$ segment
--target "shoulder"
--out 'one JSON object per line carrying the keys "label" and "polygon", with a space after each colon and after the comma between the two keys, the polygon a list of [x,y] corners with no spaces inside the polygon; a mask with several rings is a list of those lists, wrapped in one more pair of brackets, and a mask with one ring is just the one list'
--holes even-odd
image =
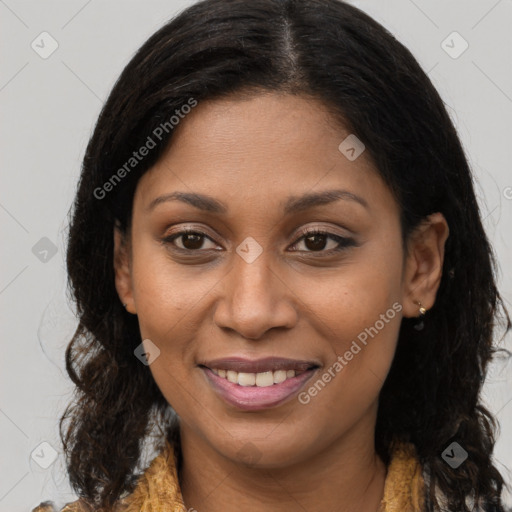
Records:
{"label": "shoulder", "polygon": [[78,499],[78,500],[68,503],[65,506],[59,510],[52,501],[46,501],[41,503],[30,512],[91,512],[90,508],[86,506],[82,499]]}
{"label": "shoulder", "polygon": [[[119,498],[115,503],[113,512],[138,512],[148,506],[147,503],[157,499],[159,503],[182,505],[182,499],[176,471],[174,448],[166,439],[164,445],[143,474],[139,476],[137,484],[132,492]],[[52,501],[46,501],[33,508],[31,512],[94,512],[94,508],[87,504],[84,497],[65,504],[60,510]],[[160,508],[155,507],[150,510],[163,510],[163,504]],[[180,512],[184,511],[184,507],[179,507]],[[168,510],[179,510],[172,508]]]}

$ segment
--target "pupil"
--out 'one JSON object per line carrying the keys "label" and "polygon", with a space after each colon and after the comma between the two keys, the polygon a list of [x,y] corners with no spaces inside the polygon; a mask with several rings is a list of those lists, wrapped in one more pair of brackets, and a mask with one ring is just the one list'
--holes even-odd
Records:
{"label": "pupil", "polygon": [[[320,250],[325,248],[325,246],[326,240],[325,242],[326,235],[320,234],[316,234],[306,237],[305,241],[306,247],[310,250]],[[313,243],[309,245],[308,241],[313,241]]]}
{"label": "pupil", "polygon": [[190,234],[183,235],[183,244],[185,248],[190,249],[198,249],[201,247],[202,243],[202,235],[196,234],[191,233],[193,234],[188,233]]}

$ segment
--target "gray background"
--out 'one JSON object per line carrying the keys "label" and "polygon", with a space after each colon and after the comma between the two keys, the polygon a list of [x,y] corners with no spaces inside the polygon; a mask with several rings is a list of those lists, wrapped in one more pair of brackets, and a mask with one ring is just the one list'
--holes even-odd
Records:
{"label": "gray background", "polygon": [[[104,99],[135,50],[168,19],[192,2],[171,0],[145,1],[84,0],[48,1],[0,0],[1,44],[0,96],[2,149],[1,156],[0,222],[3,252],[0,275],[0,307],[2,314],[2,342],[0,412],[0,511],[25,512],[46,498],[60,505],[75,498],[67,484],[57,430],[57,419],[73,393],[63,366],[64,349],[77,324],[67,299],[64,254],[67,219],[85,147]],[[512,0],[363,0],[351,2],[377,19],[413,52],[440,92],[455,123],[475,173],[475,184],[489,237],[493,243],[500,266],[499,285],[509,308],[512,295],[510,229],[512,218],[511,128],[512,100]],[[509,483],[512,477],[512,445],[512,392],[511,363],[494,366],[485,387],[484,400],[502,423],[496,450],[497,463]],[[57,50],[45,60],[30,46],[34,40],[40,53],[51,49],[49,36],[39,36],[46,30],[58,44]],[[40,466],[52,462],[52,446],[58,452],[56,460],[46,469]],[[452,32],[456,31],[470,46],[459,56],[465,42]],[[512,347],[510,333],[502,344]]]}

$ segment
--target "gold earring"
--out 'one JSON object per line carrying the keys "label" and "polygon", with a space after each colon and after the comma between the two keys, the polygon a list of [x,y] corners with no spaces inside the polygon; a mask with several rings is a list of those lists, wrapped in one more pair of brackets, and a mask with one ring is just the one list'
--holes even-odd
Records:
{"label": "gold earring", "polygon": [[419,306],[419,315],[418,320],[414,326],[414,328],[418,331],[423,330],[424,326],[424,319],[427,309],[422,306],[421,302],[417,301],[413,302]]}

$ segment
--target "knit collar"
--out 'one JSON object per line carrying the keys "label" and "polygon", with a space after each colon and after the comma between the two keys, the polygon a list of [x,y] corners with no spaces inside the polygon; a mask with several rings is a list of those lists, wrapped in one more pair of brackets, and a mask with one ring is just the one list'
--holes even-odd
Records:
{"label": "knit collar", "polygon": [[[175,455],[172,445],[166,440],[164,448],[140,477],[133,492],[118,502],[117,512],[187,512],[181,493],[178,480]],[[417,458],[413,444],[395,443],[392,447],[390,464],[388,466],[383,498],[381,503],[380,512],[422,512],[424,508],[424,483],[421,466]],[[63,508],[61,512],[76,512],[81,509],[76,501]]]}

